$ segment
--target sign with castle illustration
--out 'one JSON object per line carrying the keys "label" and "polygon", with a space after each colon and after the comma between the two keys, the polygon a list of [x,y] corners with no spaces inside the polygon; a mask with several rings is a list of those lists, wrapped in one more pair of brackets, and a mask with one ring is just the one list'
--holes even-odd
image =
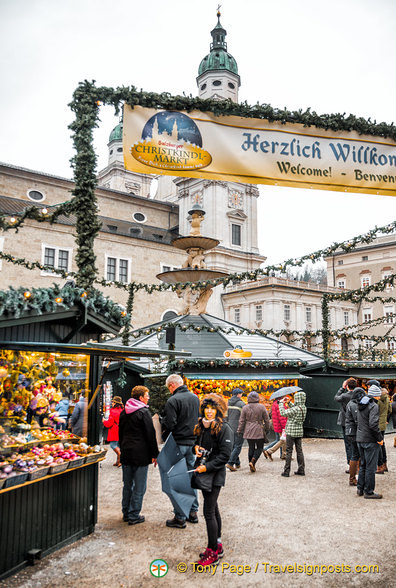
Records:
{"label": "sign with castle illustration", "polygon": [[331,190],[396,195],[396,143],[389,139],[359,135],[354,132],[337,132],[294,124],[270,123],[266,120],[245,118],[233,116],[216,116],[209,112],[184,112],[160,110],[124,105],[123,143],[125,168],[134,172],[237,181],[246,183],[280,185]]}

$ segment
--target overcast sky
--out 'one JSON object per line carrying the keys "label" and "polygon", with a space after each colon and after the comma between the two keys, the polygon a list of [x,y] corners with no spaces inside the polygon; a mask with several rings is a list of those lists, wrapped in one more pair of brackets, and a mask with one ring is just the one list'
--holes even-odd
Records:
{"label": "overcast sky", "polygon": [[[133,85],[148,91],[197,94],[196,80],[198,65],[209,50],[210,30],[215,26],[217,2],[204,0],[199,3],[185,0],[153,0],[146,2],[130,0],[0,0],[0,161],[69,178],[73,177],[69,162],[73,152],[68,125],[74,117],[67,106],[79,81],[95,79],[99,86]],[[244,0],[223,0],[221,23],[227,31],[228,50],[237,61],[241,78],[240,100],[253,104],[258,102],[289,109],[311,108],[320,114],[340,112],[391,123],[395,120],[396,79],[394,72],[396,13],[396,0]],[[361,195],[265,186],[260,188],[259,216],[260,250],[273,263],[316,250],[392,221],[396,218],[396,199],[388,196]],[[116,121],[111,110],[102,108],[102,124],[96,133],[95,146],[99,157],[98,170],[106,166],[108,136]]]}

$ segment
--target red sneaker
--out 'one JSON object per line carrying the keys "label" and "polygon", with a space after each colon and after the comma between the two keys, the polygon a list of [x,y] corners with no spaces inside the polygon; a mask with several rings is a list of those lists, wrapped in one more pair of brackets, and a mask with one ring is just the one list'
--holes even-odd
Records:
{"label": "red sneaker", "polygon": [[201,559],[205,558],[208,554],[209,548],[206,548],[205,551],[200,553],[199,556]]}
{"label": "red sneaker", "polygon": [[217,554],[218,558],[222,558],[224,555],[223,545],[220,543],[218,543],[217,546]]}
{"label": "red sneaker", "polygon": [[204,556],[197,562],[197,566],[198,565],[204,566],[203,567],[212,565],[218,563],[219,557],[218,559],[217,551],[215,551],[209,548],[207,548],[207,549]]}

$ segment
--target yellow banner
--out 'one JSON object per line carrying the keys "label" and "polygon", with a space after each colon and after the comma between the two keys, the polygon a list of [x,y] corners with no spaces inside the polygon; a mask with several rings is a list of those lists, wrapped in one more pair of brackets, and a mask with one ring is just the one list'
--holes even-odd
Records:
{"label": "yellow banner", "polygon": [[335,132],[289,123],[284,125],[263,120],[229,116],[216,116],[212,113],[199,111],[187,112],[160,110],[124,105],[123,142],[125,169],[141,173],[204,178],[258,184],[268,184],[351,192],[371,193],[396,196],[396,143],[390,139],[360,135],[355,132]]}

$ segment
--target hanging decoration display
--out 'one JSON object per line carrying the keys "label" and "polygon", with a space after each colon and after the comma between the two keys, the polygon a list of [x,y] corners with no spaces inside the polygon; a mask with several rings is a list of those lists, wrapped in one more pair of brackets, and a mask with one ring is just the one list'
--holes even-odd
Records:
{"label": "hanging decoration display", "polygon": [[212,380],[206,379],[189,379],[188,374],[184,376],[184,380],[189,389],[200,397],[212,393],[216,393],[225,396],[230,396],[233,389],[237,387],[244,391],[243,399],[246,401],[248,394],[253,391],[258,393],[262,402],[270,410],[272,402],[269,399],[272,393],[278,389],[287,386],[298,386],[298,380],[290,379],[267,380],[263,379],[253,380],[244,380],[243,378],[236,380],[228,380],[225,373],[224,379],[216,379]]}
{"label": "hanging decoration display", "polygon": [[388,138],[374,138],[351,131],[337,131],[308,127],[297,123],[270,121],[259,118],[220,115],[199,110],[184,112],[167,109],[157,109],[125,104],[123,120],[123,148],[125,169],[138,173],[158,173],[184,177],[194,177],[227,181],[340,191],[396,195],[396,142]]}

